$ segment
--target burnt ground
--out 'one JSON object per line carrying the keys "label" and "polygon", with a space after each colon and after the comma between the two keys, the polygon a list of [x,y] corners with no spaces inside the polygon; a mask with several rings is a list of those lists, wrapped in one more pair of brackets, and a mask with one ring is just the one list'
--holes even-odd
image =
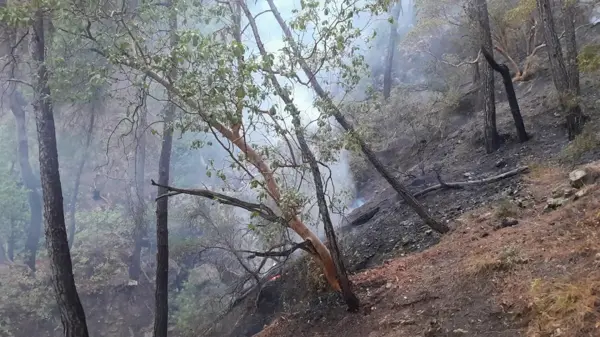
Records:
{"label": "burnt ground", "polygon": [[[483,253],[499,251],[513,239],[522,239],[539,229],[520,224],[516,233],[513,228],[496,231],[491,230],[503,220],[492,215],[499,206],[511,210],[516,203],[524,207],[518,210],[535,220],[549,195],[549,190],[533,191],[540,184],[557,184],[559,180],[548,182],[530,181],[530,175],[521,175],[494,183],[432,192],[418,199],[436,216],[449,224],[453,231],[441,240],[438,234],[429,230],[409,207],[399,200],[394,192],[372,171],[361,192],[367,202],[348,216],[348,224],[379,207],[378,212],[365,223],[356,226],[346,225],[340,235],[348,266],[363,304],[361,314],[348,314],[336,294],[316,291],[302,284],[310,284],[310,269],[293,268],[262,291],[258,301],[252,296],[226,316],[213,332],[215,336],[251,336],[276,319],[260,336],[337,336],[343,327],[344,336],[455,336],[518,336],[525,332],[527,310],[521,308],[511,315],[504,306],[494,302],[494,298],[506,284],[506,275],[485,275],[481,280],[461,269],[476,249]],[[438,182],[433,168],[438,170],[445,181],[462,181],[493,176],[527,164],[537,171],[565,165],[558,161],[568,143],[562,117],[558,114],[549,94],[552,89],[547,73],[541,72],[538,77],[529,82],[519,84],[516,90],[530,140],[523,145],[517,142],[507,102],[497,103],[498,129],[504,140],[501,148],[493,154],[486,154],[483,146],[481,113],[459,111],[452,116],[452,127],[442,139],[429,142],[423,154],[419,154],[416,146],[406,146],[404,140],[379,155],[390,169],[401,173],[404,182],[414,193]],[[593,108],[598,98],[593,82],[584,78],[582,82],[586,111],[596,125],[599,121]],[[570,165],[599,158],[598,152],[592,151]],[[534,235],[552,237],[543,223],[544,231]],[[415,165],[424,159],[425,166]],[[475,216],[475,221],[463,220]]]}

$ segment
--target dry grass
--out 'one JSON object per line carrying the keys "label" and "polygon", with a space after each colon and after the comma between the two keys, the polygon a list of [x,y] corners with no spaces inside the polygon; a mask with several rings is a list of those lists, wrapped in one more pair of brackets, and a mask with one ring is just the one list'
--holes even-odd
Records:
{"label": "dry grass", "polygon": [[544,281],[536,278],[531,284],[531,294],[534,317],[527,334],[532,337],[553,336],[575,337],[584,335],[588,329],[586,322],[594,323],[597,328],[599,315],[597,310],[598,300],[598,290],[600,290],[600,279],[597,274],[583,279],[571,281]]}
{"label": "dry grass", "polygon": [[584,128],[581,134],[576,137],[565,149],[561,152],[560,157],[561,162],[568,163],[570,164],[575,162],[579,159],[586,153],[597,148],[600,144],[600,140],[594,126],[589,122]]}
{"label": "dry grass", "polygon": [[494,214],[496,218],[501,219],[509,217],[515,217],[517,216],[519,211],[518,206],[514,204],[511,200],[505,198],[499,201],[498,205],[495,210],[495,214]]}

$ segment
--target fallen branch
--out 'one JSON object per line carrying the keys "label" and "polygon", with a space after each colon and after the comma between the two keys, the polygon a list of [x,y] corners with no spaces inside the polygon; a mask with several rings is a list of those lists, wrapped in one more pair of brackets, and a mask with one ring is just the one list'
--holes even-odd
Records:
{"label": "fallen branch", "polygon": [[431,186],[421,191],[414,194],[414,197],[422,196],[428,193],[436,190],[443,189],[452,188],[459,189],[463,188],[467,186],[483,184],[495,182],[503,179],[508,178],[527,171],[529,169],[526,165],[507,172],[498,175],[483,179],[477,180],[473,180],[462,182],[446,182]]}
{"label": "fallen branch", "polygon": [[279,216],[270,208],[263,204],[251,203],[224,194],[202,189],[186,189],[178,188],[166,185],[157,184],[154,180],[151,180],[152,185],[155,186],[165,188],[169,193],[157,196],[156,200],[161,198],[168,197],[179,194],[184,194],[204,197],[210,199],[214,200],[222,204],[238,207],[244,209],[257,215],[268,221],[280,223],[286,225],[287,223],[283,218]]}

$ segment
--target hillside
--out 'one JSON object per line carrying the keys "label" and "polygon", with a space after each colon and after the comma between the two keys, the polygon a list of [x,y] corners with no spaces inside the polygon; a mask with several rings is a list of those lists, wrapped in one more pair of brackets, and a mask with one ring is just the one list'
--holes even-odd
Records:
{"label": "hillside", "polygon": [[[349,215],[341,238],[353,281],[363,305],[360,314],[350,314],[335,295],[324,291],[300,273],[292,271],[263,289],[255,309],[255,298],[223,318],[222,322],[235,319],[236,325],[230,325],[212,335],[250,336],[259,331],[261,325],[271,322],[258,336],[338,336],[342,330],[345,336],[550,336],[591,336],[599,332],[590,330],[596,316],[593,272],[600,246],[594,243],[598,234],[596,210],[600,195],[596,185],[584,188],[584,196],[573,202],[575,191],[569,187],[568,174],[573,167],[597,159],[597,133],[590,132],[571,143],[567,141],[566,132],[548,94],[552,87],[547,71],[542,70],[536,78],[516,87],[525,122],[532,139],[523,144],[518,143],[506,101],[498,104],[498,124],[505,141],[500,150],[490,155],[485,154],[477,130],[482,130],[480,113],[457,111],[449,135],[430,145],[425,155],[417,155],[414,147],[406,146],[387,149],[386,164],[404,173],[406,183],[414,194],[438,183],[434,167],[446,182],[486,179],[525,166],[529,169],[522,174],[490,183],[477,184],[460,189],[440,189],[418,198],[437,215],[450,224],[453,233],[442,237],[427,229],[411,210],[373,173],[366,174],[370,179],[363,184],[366,203]],[[583,78],[586,106],[593,107],[598,99],[593,76]],[[555,210],[548,210],[548,202],[559,201],[564,190],[571,200]],[[593,109],[587,109],[592,118],[587,130],[593,129],[599,121]],[[421,175],[415,164],[424,156],[427,175]],[[356,224],[355,219],[376,212],[366,223]],[[309,289],[297,289],[306,281]]]}

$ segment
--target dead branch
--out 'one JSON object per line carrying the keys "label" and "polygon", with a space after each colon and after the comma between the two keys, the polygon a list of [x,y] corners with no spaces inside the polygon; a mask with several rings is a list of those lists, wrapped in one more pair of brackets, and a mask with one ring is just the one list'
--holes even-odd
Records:
{"label": "dead branch", "polygon": [[166,185],[157,184],[154,180],[150,180],[153,186],[161,187],[167,189],[168,193],[157,197],[156,200],[178,194],[185,194],[203,197],[214,200],[222,204],[238,207],[257,214],[259,216],[268,221],[280,223],[286,225],[286,220],[276,215],[276,214],[273,210],[264,204],[250,203],[231,196],[203,189],[186,189],[178,188]]}
{"label": "dead branch", "polygon": [[528,166],[523,166],[507,172],[498,175],[483,179],[477,180],[473,180],[462,182],[446,182],[431,186],[421,191],[414,194],[414,197],[422,196],[430,192],[441,189],[445,189],[449,188],[460,189],[468,186],[491,183],[514,176],[518,174],[523,173],[529,170]]}
{"label": "dead branch", "polygon": [[470,65],[478,63],[480,59],[481,55],[481,49],[478,53],[477,58],[471,61],[464,61],[457,64],[452,63],[439,58],[432,52],[428,50],[423,51],[431,56],[438,62],[446,64],[456,68],[461,67],[465,65]]}

